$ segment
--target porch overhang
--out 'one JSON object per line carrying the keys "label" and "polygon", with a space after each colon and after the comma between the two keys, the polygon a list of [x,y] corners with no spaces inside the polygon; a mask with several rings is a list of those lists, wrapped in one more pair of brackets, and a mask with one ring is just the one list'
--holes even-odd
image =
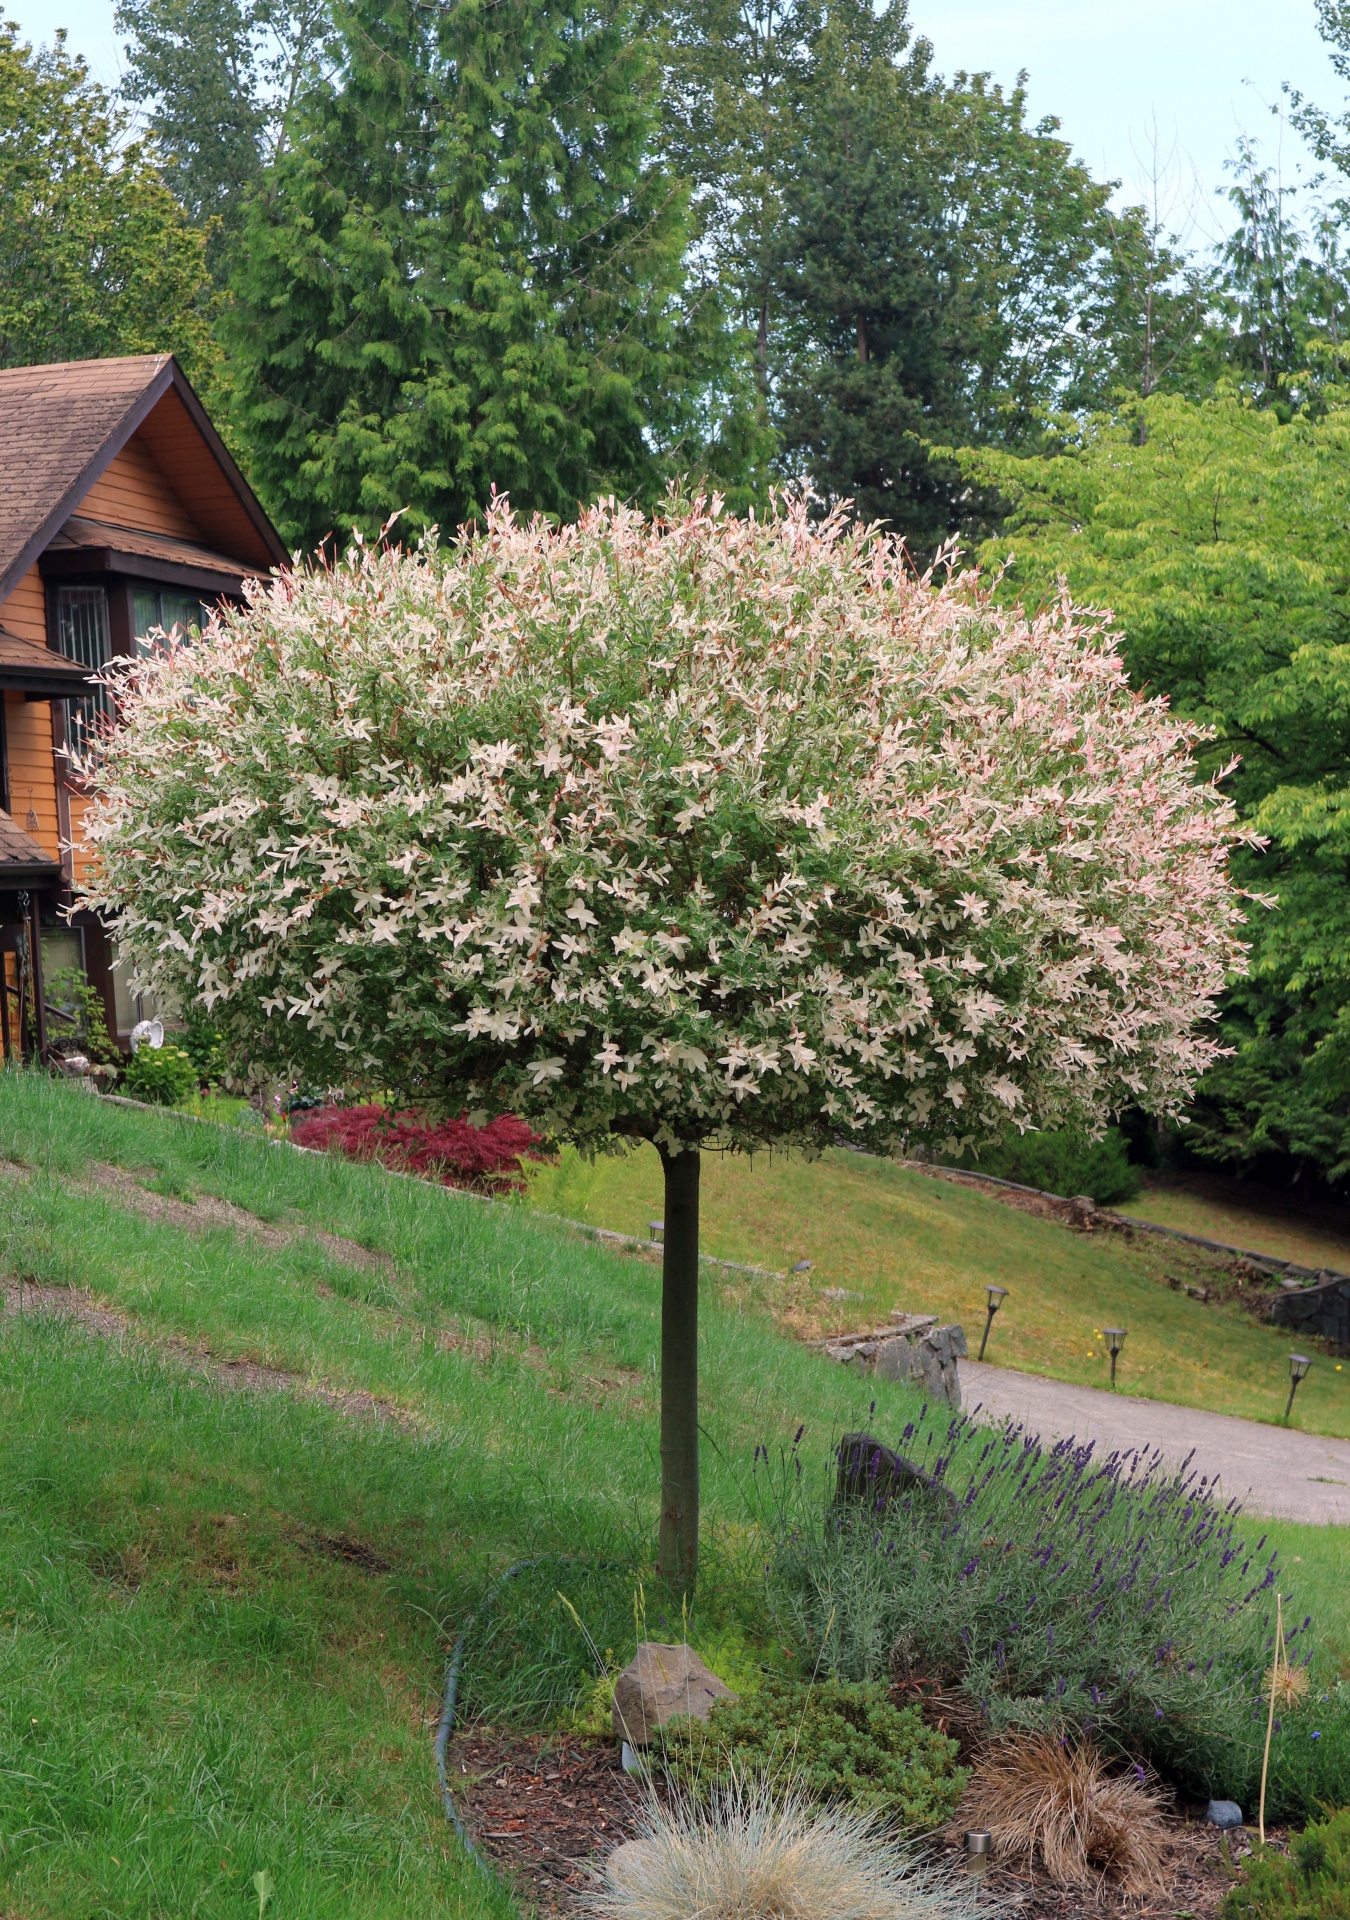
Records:
{"label": "porch overhang", "polygon": [[[94,680],[91,671],[80,663],[37,643],[12,634],[0,627],[0,691],[17,691],[30,698],[63,700],[75,698],[87,691]],[[0,852],[0,868],[3,868],[3,856]]]}
{"label": "porch overhang", "polygon": [[7,812],[0,810],[0,893],[27,891],[61,883],[62,869],[59,861],[52,861],[38,842],[18,826]]}

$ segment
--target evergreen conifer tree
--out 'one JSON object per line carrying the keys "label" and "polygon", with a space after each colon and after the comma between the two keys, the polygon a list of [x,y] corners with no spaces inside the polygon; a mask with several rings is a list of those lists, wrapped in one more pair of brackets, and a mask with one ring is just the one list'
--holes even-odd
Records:
{"label": "evergreen conifer tree", "polygon": [[401,508],[405,533],[434,522],[450,526],[481,511],[495,486],[522,508],[570,516],[581,499],[608,491],[650,498],[666,464],[700,465],[688,435],[698,416],[698,384],[722,334],[719,316],[692,310],[684,298],[685,188],[649,159],[659,71],[620,0],[505,0],[487,11],[465,0],[431,11],[402,0],[357,0],[337,18],[342,64],[333,82],[313,89],[250,212],[235,285],[231,337],[239,430],[255,481],[288,537],[305,543],[351,527],[370,533]]}

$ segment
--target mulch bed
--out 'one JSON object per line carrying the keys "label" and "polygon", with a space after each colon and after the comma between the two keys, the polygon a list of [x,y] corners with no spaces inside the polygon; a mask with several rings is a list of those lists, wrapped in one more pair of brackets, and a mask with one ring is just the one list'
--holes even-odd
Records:
{"label": "mulch bed", "polygon": [[[568,1920],[583,1911],[596,1868],[611,1849],[639,1830],[648,1790],[624,1774],[612,1743],[565,1734],[526,1736],[474,1731],[454,1742],[448,1757],[448,1774],[462,1818],[477,1847],[514,1886],[524,1908]],[[1065,1890],[1052,1886],[1041,1875],[994,1868],[985,1883],[994,1901],[1015,1909],[1020,1920],[1213,1920],[1254,1837],[1244,1832],[1225,1838],[1198,1819],[1177,1816],[1171,1823],[1171,1849],[1164,1886],[1154,1895],[1126,1898],[1109,1885]],[[953,1867],[961,1867],[960,1851],[954,1846],[940,1850]],[[1285,1835],[1271,1833],[1271,1842],[1282,1845]]]}

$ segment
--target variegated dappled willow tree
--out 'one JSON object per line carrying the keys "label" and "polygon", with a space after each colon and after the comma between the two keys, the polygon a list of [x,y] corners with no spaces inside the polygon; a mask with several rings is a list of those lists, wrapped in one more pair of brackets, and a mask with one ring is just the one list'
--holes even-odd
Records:
{"label": "variegated dappled willow tree", "polygon": [[122,727],[101,749],[88,903],[111,918],[143,984],[212,1011],[246,1073],[377,1088],[442,1109],[521,1113],[548,1136],[591,1150],[648,1139],[665,1165],[660,1569],[691,1584],[697,1548],[696,1350],[700,1147],[819,1149],[836,1140],[891,1154],[1030,1125],[1095,1127],[1122,1103],[1175,1112],[1215,1048],[1198,1024],[1242,954],[1225,861],[1232,809],[1192,775],[1192,728],[1128,689],[1108,631],[1063,603],[1033,621],[992,606],[974,577],[916,580],[896,544],[790,500],[769,521],[728,518],[713,500],[673,501],[657,520],[607,503],[567,527],[517,523],[504,505],[445,548],[352,550],[338,566],[286,572],[188,646],[126,670]]}

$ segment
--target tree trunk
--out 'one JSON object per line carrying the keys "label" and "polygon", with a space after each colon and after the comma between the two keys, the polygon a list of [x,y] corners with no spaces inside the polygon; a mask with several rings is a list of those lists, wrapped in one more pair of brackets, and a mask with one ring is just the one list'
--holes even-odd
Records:
{"label": "tree trunk", "polygon": [[700,1152],[696,1149],[673,1155],[661,1149],[665,1185],[661,1373],[661,1509],[657,1566],[661,1577],[685,1594],[692,1594],[696,1579],[699,1509],[698,1414],[698,1258]]}

